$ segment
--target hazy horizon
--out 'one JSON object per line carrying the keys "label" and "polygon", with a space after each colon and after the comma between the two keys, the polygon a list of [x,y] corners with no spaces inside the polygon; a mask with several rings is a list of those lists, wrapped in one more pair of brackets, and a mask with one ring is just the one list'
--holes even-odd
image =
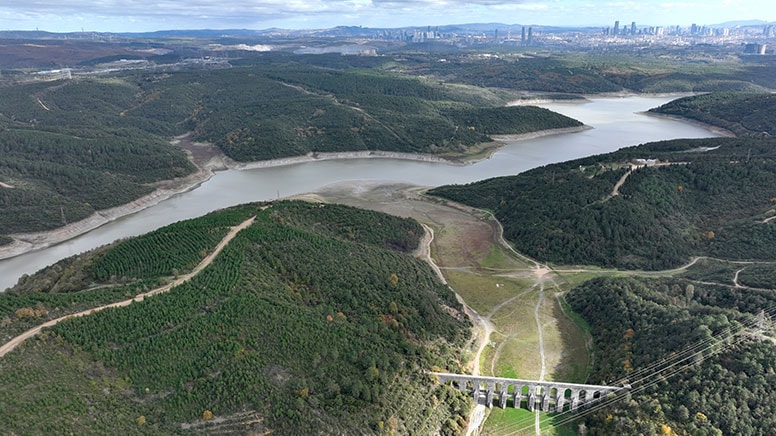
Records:
{"label": "hazy horizon", "polygon": [[53,32],[95,31],[100,32],[145,32],[169,30],[215,29],[320,29],[341,26],[357,26],[387,28],[433,26],[460,23],[491,23],[576,27],[610,27],[617,21],[624,26],[636,21],[637,26],[709,25],[735,21],[759,20],[768,22],[776,20],[776,4],[770,0],[719,0],[707,1],[677,0],[609,1],[599,2],[587,0],[433,0],[429,1],[411,0],[246,0],[238,2],[233,0],[163,0],[151,4],[142,0],[68,0],[64,5],[45,0],[30,0],[14,5],[0,5],[0,30],[39,30]]}

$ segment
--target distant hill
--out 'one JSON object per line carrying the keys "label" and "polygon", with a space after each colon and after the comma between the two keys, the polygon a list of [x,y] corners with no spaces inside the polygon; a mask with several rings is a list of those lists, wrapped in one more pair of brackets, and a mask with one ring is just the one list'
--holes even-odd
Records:
{"label": "distant hill", "polygon": [[184,153],[169,144],[169,138],[180,131],[173,120],[129,113],[132,108],[148,103],[140,86],[121,80],[86,79],[42,82],[0,87],[0,182],[0,234],[48,230],[86,218],[96,211],[122,205],[152,192],[156,182],[190,174],[195,170]]}
{"label": "distant hill", "polygon": [[709,27],[735,27],[739,26],[743,27],[750,26],[761,26],[769,24],[769,21],[767,21],[756,19],[749,20],[745,20],[729,21],[721,23],[715,24],[710,25]]}
{"label": "distant hill", "polygon": [[[316,65],[304,66],[294,64],[236,69],[207,74],[208,81],[196,79],[201,73],[170,78],[165,86],[188,88],[192,82],[204,96],[200,108],[191,120],[198,138],[216,143],[228,156],[240,161],[262,160],[322,152],[373,150],[450,155],[465,153],[470,146],[491,141],[488,135],[520,133],[549,129],[581,126],[579,122],[559,114],[535,107],[504,107],[505,100],[497,93],[488,91],[473,93],[435,82],[407,76],[382,72],[375,68],[370,70],[342,68],[341,56],[311,60]],[[366,59],[360,62],[382,62],[382,59]],[[339,67],[324,69],[317,65]]]}
{"label": "distant hill", "polygon": [[[126,298],[191,270],[223,236],[228,228],[256,214],[255,223],[238,234],[209,267],[181,286],[131,305],[63,322],[0,359],[0,402],[6,407],[0,421],[3,431],[20,434],[70,433],[85,434],[271,433],[276,434],[460,434],[471,407],[469,398],[452,387],[436,384],[423,372],[435,367],[460,371],[458,360],[470,333],[459,303],[449,289],[440,283],[429,266],[408,253],[417,246],[424,229],[415,221],[342,206],[281,202],[240,206],[179,223],[96,252],[65,260],[31,277],[14,290],[0,294],[0,339],[19,325],[34,325],[73,309]],[[76,286],[69,290],[51,287],[69,281]]]}
{"label": "distant hill", "polygon": [[145,32],[70,32],[62,33],[39,31],[0,31],[0,39],[7,38],[28,38],[55,39],[93,37],[107,37],[112,36],[143,39],[172,38],[188,37],[193,38],[211,38],[232,37],[253,38],[271,35],[284,35],[288,37],[308,37],[312,36],[327,37],[371,37],[378,32],[408,30],[422,30],[429,27],[444,32],[467,31],[492,33],[496,28],[500,31],[520,31],[523,26],[531,26],[538,30],[549,33],[576,30],[600,31],[599,27],[570,26],[572,27],[538,25],[534,24],[476,23],[464,23],[433,26],[423,26],[425,25],[382,28],[355,26],[338,26],[330,28],[287,29],[279,28],[257,29],[174,29]]}

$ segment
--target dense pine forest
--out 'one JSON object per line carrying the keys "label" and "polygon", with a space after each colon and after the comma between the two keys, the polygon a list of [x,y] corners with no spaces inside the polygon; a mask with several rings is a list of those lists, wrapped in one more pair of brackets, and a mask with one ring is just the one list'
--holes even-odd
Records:
{"label": "dense pine forest", "polygon": [[252,68],[249,73],[236,69],[198,78],[184,76],[170,79],[158,85],[165,87],[176,81],[208,83],[206,93],[191,120],[197,138],[215,143],[229,156],[240,161],[261,160],[320,152],[379,150],[418,153],[463,153],[471,145],[490,141],[488,135],[522,133],[547,129],[581,126],[579,122],[547,110],[535,107],[503,107],[504,97],[492,91],[473,92],[414,77],[364,69],[333,70],[288,64]]}
{"label": "dense pine forest", "polygon": [[[5,410],[0,425],[11,433],[166,434],[194,431],[222,432],[237,428],[279,434],[403,433],[408,432],[456,434],[465,423],[470,401],[451,387],[436,385],[422,371],[436,367],[459,371],[461,346],[468,337],[468,325],[453,294],[438,282],[430,268],[407,253],[416,247],[424,230],[414,221],[341,206],[281,202],[269,205],[245,205],[174,225],[87,255],[79,282],[91,284],[96,292],[106,297],[106,289],[118,289],[114,296],[185,271],[212,248],[227,227],[256,214],[255,223],[238,234],[207,269],[173,290],[120,309],[111,309],[61,323],[0,359],[0,398]],[[1,294],[4,338],[15,323],[41,323],[61,307],[86,304],[77,291],[57,288],[76,269],[70,268],[80,259],[68,259],[30,278],[9,293]],[[47,293],[31,290],[24,284],[51,283]],[[159,243],[168,238],[182,238],[181,245]],[[162,269],[154,259],[171,258]]]}
{"label": "dense pine forest", "polygon": [[762,309],[772,316],[776,301],[772,280],[768,290],[738,288],[721,280],[716,284],[707,277],[703,281],[686,278],[663,279],[609,278],[592,280],[572,290],[566,298],[571,307],[589,322],[594,337],[596,358],[590,378],[611,383],[630,383],[632,391],[608,406],[585,416],[579,426],[590,435],[633,434],[726,435],[767,435],[776,432],[775,410],[776,394],[772,388],[776,380],[776,348],[773,344],[773,330],[757,331],[755,319]]}
{"label": "dense pine forest", "polygon": [[724,128],[739,136],[771,137],[776,135],[776,117],[772,114],[776,104],[776,95],[769,93],[729,93],[714,93],[676,99],[650,111],[652,112],[679,116]]}
{"label": "dense pine forest", "polygon": [[[614,92],[659,93],[696,92],[765,92],[776,87],[776,79],[772,73],[774,62],[772,56],[760,59],[730,58],[710,62],[708,54],[703,53],[704,48],[699,47],[696,54],[692,50],[682,56],[668,56],[660,47],[650,54],[647,49],[635,55],[582,52],[551,53],[547,52],[509,53],[483,58],[471,53],[456,53],[431,54],[417,53],[406,57],[410,60],[401,67],[415,74],[423,74],[472,85],[541,93],[559,93],[588,94]],[[442,55],[447,62],[437,62]]]}

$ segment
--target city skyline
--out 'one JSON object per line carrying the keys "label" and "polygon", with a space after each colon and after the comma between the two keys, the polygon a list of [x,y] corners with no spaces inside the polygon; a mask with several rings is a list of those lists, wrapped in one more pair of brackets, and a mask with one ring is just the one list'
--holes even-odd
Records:
{"label": "city skyline", "polygon": [[770,0],[724,0],[700,1],[684,0],[664,1],[654,0],[632,1],[544,0],[503,1],[499,0],[347,0],[343,1],[321,0],[192,0],[163,0],[151,5],[142,0],[70,0],[60,3],[47,0],[29,0],[12,5],[0,5],[0,30],[42,30],[54,32],[92,31],[105,32],[140,32],[182,29],[265,29],[275,27],[291,29],[319,29],[340,26],[358,26],[388,28],[469,23],[496,23],[547,26],[590,27],[612,26],[615,21],[627,24],[636,21],[639,25],[668,26],[713,25],[731,21],[756,20],[776,21],[776,5]]}

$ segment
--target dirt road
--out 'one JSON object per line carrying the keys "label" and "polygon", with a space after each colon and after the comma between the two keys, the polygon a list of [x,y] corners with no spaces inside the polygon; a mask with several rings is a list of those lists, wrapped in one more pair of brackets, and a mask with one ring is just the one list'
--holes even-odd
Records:
{"label": "dirt road", "polygon": [[50,327],[66,319],[88,315],[107,308],[127,306],[134,302],[139,302],[147,297],[168,291],[173,288],[189,280],[200,272],[210,264],[239,232],[252,224],[255,218],[255,216],[232,228],[228,233],[216,247],[212,253],[206,257],[190,272],[181,276],[172,282],[168,284],[145,293],[138,295],[131,299],[105,305],[55,319],[22,333],[0,347],[0,358],[14,349],[25,340],[37,334],[44,328]]}

